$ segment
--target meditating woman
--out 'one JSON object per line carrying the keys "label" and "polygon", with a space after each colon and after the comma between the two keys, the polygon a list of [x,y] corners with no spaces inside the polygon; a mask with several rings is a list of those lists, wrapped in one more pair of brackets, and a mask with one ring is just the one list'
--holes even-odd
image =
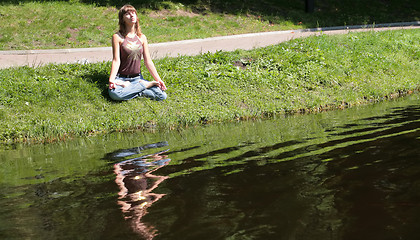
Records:
{"label": "meditating woman", "polygon": [[[128,100],[137,97],[143,96],[155,100],[163,100],[167,98],[165,91],[166,87],[164,83],[161,79],[150,56],[147,39],[145,35],[141,33],[136,9],[130,5],[124,5],[119,12],[119,31],[112,36],[112,47],[113,57],[111,70],[109,80],[109,94],[112,99],[117,100]],[[141,62],[143,56],[144,63],[154,80],[150,82],[144,79],[141,73]]]}

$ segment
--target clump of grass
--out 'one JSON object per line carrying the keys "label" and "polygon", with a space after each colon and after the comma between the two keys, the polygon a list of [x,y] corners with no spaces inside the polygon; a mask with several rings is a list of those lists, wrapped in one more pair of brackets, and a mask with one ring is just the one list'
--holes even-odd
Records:
{"label": "clump of grass", "polygon": [[[246,51],[207,53],[192,57],[165,58],[155,62],[168,87],[169,98],[161,103],[142,98],[124,102],[114,102],[108,98],[106,85],[110,66],[109,62],[82,65],[74,64],[50,65],[37,68],[23,67],[0,70],[0,138],[2,142],[35,140],[42,141],[49,141],[104,132],[154,128],[174,128],[213,122],[234,121],[239,119],[258,118],[288,113],[321,111],[327,109],[337,109],[364,103],[384,100],[394,95],[414,91],[420,89],[420,39],[420,30],[401,30],[380,32],[350,33],[345,35],[329,36],[324,35],[295,40],[270,47]],[[151,77],[145,72],[146,79]]]}

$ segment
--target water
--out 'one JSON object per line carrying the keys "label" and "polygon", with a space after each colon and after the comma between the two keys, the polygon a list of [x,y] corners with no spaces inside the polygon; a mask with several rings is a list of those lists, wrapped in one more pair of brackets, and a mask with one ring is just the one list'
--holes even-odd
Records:
{"label": "water", "polygon": [[280,117],[276,119],[207,126],[160,133],[120,133],[53,144],[32,146],[18,145],[0,151],[0,239],[238,239],[418,239],[420,232],[420,95],[415,95],[404,99],[339,111],[299,116]]}

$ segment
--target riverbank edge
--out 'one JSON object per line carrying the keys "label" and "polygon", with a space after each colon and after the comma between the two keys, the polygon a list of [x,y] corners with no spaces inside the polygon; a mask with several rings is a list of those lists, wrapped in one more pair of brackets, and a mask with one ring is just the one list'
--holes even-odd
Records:
{"label": "riverbank edge", "polygon": [[82,132],[71,132],[65,133],[61,136],[51,136],[43,138],[16,137],[16,138],[3,139],[0,143],[7,145],[15,143],[26,143],[30,144],[43,143],[50,143],[74,138],[78,137],[91,136],[102,134],[107,134],[115,132],[130,132],[140,130],[147,131],[154,130],[159,130],[163,127],[171,129],[175,129],[181,127],[193,127],[201,125],[208,124],[215,122],[223,123],[224,122],[230,122],[263,119],[277,116],[295,114],[304,114],[343,109],[356,106],[380,102],[405,96],[412,94],[418,94],[420,90],[420,87],[416,86],[418,88],[406,90],[406,89],[401,91],[393,92],[380,96],[382,97],[374,96],[371,98],[364,98],[360,99],[355,103],[349,103],[345,102],[320,104],[319,106],[310,108],[298,109],[287,111],[277,112],[263,111],[257,116],[240,116],[227,120],[213,119],[209,120],[205,119],[202,121],[197,121],[193,124],[189,124],[186,126],[176,126],[176,124],[166,124],[165,126],[157,124],[151,124],[148,122],[139,123],[138,125],[123,129],[113,130],[105,130]]}
{"label": "riverbank edge", "polygon": [[[330,104],[321,105],[315,108],[307,108],[294,111],[285,111],[281,113],[266,112],[257,117],[242,116],[229,120],[216,120],[208,121],[206,120],[197,122],[194,125],[182,126],[182,128],[187,128],[203,126],[209,124],[216,123],[228,123],[244,121],[248,121],[263,120],[273,118],[277,116],[288,116],[295,115],[314,114],[329,111],[336,111],[343,110],[354,107],[394,100],[416,94],[420,94],[420,86],[419,88],[391,93],[379,99],[370,98],[366,98],[358,102],[357,104],[353,103],[343,102],[338,105]],[[84,137],[92,137],[120,132],[121,133],[127,133],[139,131],[151,132],[163,130],[163,126],[159,126],[155,124],[145,123],[141,125],[125,129],[93,131],[87,132],[82,137],[80,134],[72,133],[67,133],[62,136],[58,136],[51,138],[13,138],[1,141],[0,142],[0,147],[9,147],[15,144],[48,144],[60,142],[63,142],[77,138]],[[165,126],[166,129],[175,130],[181,126]]]}

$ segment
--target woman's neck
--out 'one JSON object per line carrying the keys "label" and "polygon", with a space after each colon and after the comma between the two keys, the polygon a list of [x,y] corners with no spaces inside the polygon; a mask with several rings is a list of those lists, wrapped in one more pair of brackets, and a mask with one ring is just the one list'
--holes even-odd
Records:
{"label": "woman's neck", "polygon": [[126,26],[126,33],[127,37],[129,35],[134,36],[132,35],[136,35],[136,31],[135,26],[134,24],[130,26]]}

